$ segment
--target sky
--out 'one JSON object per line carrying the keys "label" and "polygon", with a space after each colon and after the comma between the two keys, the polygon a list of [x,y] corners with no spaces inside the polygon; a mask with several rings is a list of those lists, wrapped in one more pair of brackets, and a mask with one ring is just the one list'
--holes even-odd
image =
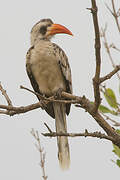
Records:
{"label": "sky", "polygon": [[[91,7],[91,0],[81,1],[74,0],[68,1],[58,1],[54,0],[50,1],[33,0],[19,1],[13,0],[9,1],[5,0],[1,2],[0,11],[0,50],[0,81],[11,99],[14,106],[23,106],[37,102],[37,98],[32,94],[19,88],[22,85],[31,88],[31,86],[25,70],[25,58],[27,50],[30,48],[30,33],[32,26],[42,18],[51,18],[54,22],[65,26],[72,31],[74,35],[73,37],[65,35],[58,35],[52,40],[65,50],[68,57],[72,72],[73,87],[73,91],[75,95],[83,96],[84,95],[91,100],[93,100],[93,92],[92,79],[94,75],[95,69],[94,38],[94,33],[92,17],[91,13],[86,8]],[[110,141],[93,138],[87,138],[81,137],[73,138],[69,138],[70,151],[71,155],[71,165],[69,170],[64,172],[60,169],[57,157],[57,151],[56,138],[46,138],[41,135],[42,132],[48,132],[43,122],[46,122],[54,132],[54,121],[45,111],[38,109],[27,113],[10,117],[6,115],[0,115],[0,179],[5,180],[9,179],[16,180],[32,179],[37,180],[42,179],[42,172],[39,163],[40,159],[39,154],[35,147],[35,140],[30,133],[32,128],[39,131],[40,134],[41,144],[46,154],[45,168],[48,180],[83,179],[101,180],[106,178],[110,180],[119,178],[120,170],[111,160],[115,160],[116,158],[112,151],[112,145]],[[104,132],[87,112],[72,105],[71,112],[67,118],[68,128],[68,132],[84,132],[86,128],[89,132],[99,131]],[[119,37],[115,23],[113,18],[106,8],[105,6],[105,2],[111,6],[111,0],[104,0],[102,1],[97,1],[99,12],[98,12],[100,28],[105,26],[106,22],[108,27],[107,36],[109,43],[113,42],[120,48]],[[102,65],[101,76],[102,76],[108,73],[113,69],[105,50],[101,39],[102,46],[101,50],[102,54]],[[106,82],[107,87],[112,87],[118,94],[118,82],[115,75],[111,80]],[[113,51],[113,56],[116,64],[119,64],[119,54]],[[7,104],[4,98],[0,93],[0,104]],[[116,0],[116,7],[120,7],[120,1]]]}

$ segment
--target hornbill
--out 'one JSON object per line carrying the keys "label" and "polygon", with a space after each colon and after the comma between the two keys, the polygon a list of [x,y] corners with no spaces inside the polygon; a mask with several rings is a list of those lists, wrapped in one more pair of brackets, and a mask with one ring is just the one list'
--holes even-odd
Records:
{"label": "hornbill", "polygon": [[[70,31],[65,27],[59,24],[54,24],[51,19],[43,19],[34,25],[31,31],[31,47],[28,51],[26,57],[26,67],[27,73],[33,88],[35,92],[36,92],[47,97],[49,97],[55,95],[60,89],[66,92],[71,93],[72,93],[72,87],[71,70],[68,61],[68,59],[65,53],[59,46],[54,43],[51,42],[51,38],[56,34],[61,33],[72,35],[71,31]],[[70,111],[70,104],[67,104],[55,102],[49,102],[45,107],[45,111],[53,118],[55,118],[56,130],[57,133],[66,133],[67,131],[66,118],[66,114],[68,115]],[[57,138],[58,150],[58,157],[60,165],[62,169],[68,169],[70,164],[70,156],[69,149],[68,138],[64,136],[58,136]],[[39,100],[40,100],[40,96],[37,96]]]}

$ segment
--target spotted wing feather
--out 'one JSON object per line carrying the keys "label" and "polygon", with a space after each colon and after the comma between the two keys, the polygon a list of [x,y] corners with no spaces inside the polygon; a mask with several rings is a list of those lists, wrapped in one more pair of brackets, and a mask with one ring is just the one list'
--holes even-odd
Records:
{"label": "spotted wing feather", "polygon": [[[72,82],[71,71],[67,56],[66,55],[64,51],[57,45],[54,43],[53,42],[54,52],[57,57],[57,60],[60,68],[65,80],[66,86],[66,92],[73,94],[72,93]],[[70,110],[70,108],[71,104],[66,104],[66,111],[67,115],[69,114]]]}

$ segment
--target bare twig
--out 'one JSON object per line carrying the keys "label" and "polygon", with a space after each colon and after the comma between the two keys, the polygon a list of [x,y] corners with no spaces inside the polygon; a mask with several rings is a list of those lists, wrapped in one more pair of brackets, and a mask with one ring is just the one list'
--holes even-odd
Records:
{"label": "bare twig", "polygon": [[119,47],[118,49],[113,43],[109,45],[109,48],[112,48],[119,52],[120,52],[120,51]]}
{"label": "bare twig", "polygon": [[99,83],[105,82],[104,81],[109,79],[120,70],[120,65],[116,65],[116,66],[113,71],[110,72],[110,73],[105,76],[100,78]]}
{"label": "bare twig", "polygon": [[[111,53],[110,48],[107,41],[106,34],[106,27],[105,29],[101,28],[102,37],[104,38],[104,44],[105,48],[110,60],[113,67],[114,69],[116,66],[113,60]],[[118,72],[116,72],[116,74],[119,80],[120,80],[120,76]]]}
{"label": "bare twig", "polygon": [[52,133],[52,131],[49,126],[45,123],[44,124],[47,128],[50,133]]}
{"label": "bare twig", "polygon": [[44,180],[47,180],[47,177],[45,171],[45,154],[43,148],[41,146],[40,139],[38,131],[35,131],[33,128],[31,131],[32,136],[34,137],[37,142],[37,144],[35,144],[36,147],[40,154],[40,164],[42,171],[42,176]]}
{"label": "bare twig", "polygon": [[115,19],[116,23],[119,33],[120,33],[120,26],[118,20],[118,16],[116,11],[115,6],[114,0],[111,0],[112,4],[113,11],[113,15]]}
{"label": "bare twig", "polygon": [[5,98],[8,104],[8,105],[12,106],[12,102],[6,92],[6,90],[4,90],[0,82],[0,90]]}
{"label": "bare twig", "polygon": [[58,133],[54,132],[48,133],[42,133],[42,135],[50,137],[64,136],[73,137],[84,137],[82,136],[87,137],[94,137],[102,139],[106,139],[112,141],[114,140],[114,138],[110,136],[108,136],[100,132],[95,132],[89,133],[86,129],[84,133]]}
{"label": "bare twig", "polygon": [[28,91],[34,94],[40,98],[40,99],[45,100],[45,97],[36,92],[33,91],[21,85],[20,88]]}
{"label": "bare twig", "polygon": [[41,107],[43,110],[43,107],[41,103],[39,102],[37,103],[26,106],[22,106],[18,107],[13,106],[1,105],[0,104],[0,109],[5,109],[9,111],[7,112],[1,111],[1,114],[4,114],[12,116],[16,114],[18,114],[25,113],[30,111]]}
{"label": "bare twig", "polygon": [[[10,105],[12,108],[12,105],[13,107],[12,102],[9,97],[6,91],[2,86],[1,81],[0,84],[0,90],[2,93],[2,94],[5,98],[9,107]],[[8,115],[9,113],[13,113],[11,110],[11,112],[8,110],[4,111],[0,110],[0,114],[4,114]]]}
{"label": "bare twig", "polygon": [[120,32],[120,26],[118,21],[119,13],[119,9],[118,12],[116,11],[115,6],[114,0],[111,0],[112,6],[112,11],[106,3],[105,4],[107,8],[113,16],[115,19],[116,24],[118,29],[119,34]]}
{"label": "bare twig", "polygon": [[114,16],[114,14],[110,8],[107,4],[106,2],[105,5],[112,15]]}
{"label": "bare twig", "polygon": [[99,83],[100,74],[101,64],[101,57],[100,50],[101,46],[100,41],[100,35],[98,22],[97,13],[98,9],[96,5],[96,1],[95,0],[91,0],[92,6],[91,10],[93,18],[93,21],[95,33],[95,47],[96,63],[96,70],[95,75],[93,79],[94,95],[95,99],[94,106],[94,112],[97,112],[100,104],[101,102],[100,94]]}

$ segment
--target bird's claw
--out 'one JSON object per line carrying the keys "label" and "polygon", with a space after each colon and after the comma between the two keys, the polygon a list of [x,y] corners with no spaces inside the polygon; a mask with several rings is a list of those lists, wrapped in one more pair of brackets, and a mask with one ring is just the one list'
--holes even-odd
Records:
{"label": "bird's claw", "polygon": [[56,98],[54,99],[61,99],[62,95],[61,96],[63,89],[61,88],[59,88],[57,92],[56,92],[54,97]]}
{"label": "bird's claw", "polygon": [[44,100],[40,100],[40,103],[42,107],[40,107],[44,110],[46,107],[47,106]]}

